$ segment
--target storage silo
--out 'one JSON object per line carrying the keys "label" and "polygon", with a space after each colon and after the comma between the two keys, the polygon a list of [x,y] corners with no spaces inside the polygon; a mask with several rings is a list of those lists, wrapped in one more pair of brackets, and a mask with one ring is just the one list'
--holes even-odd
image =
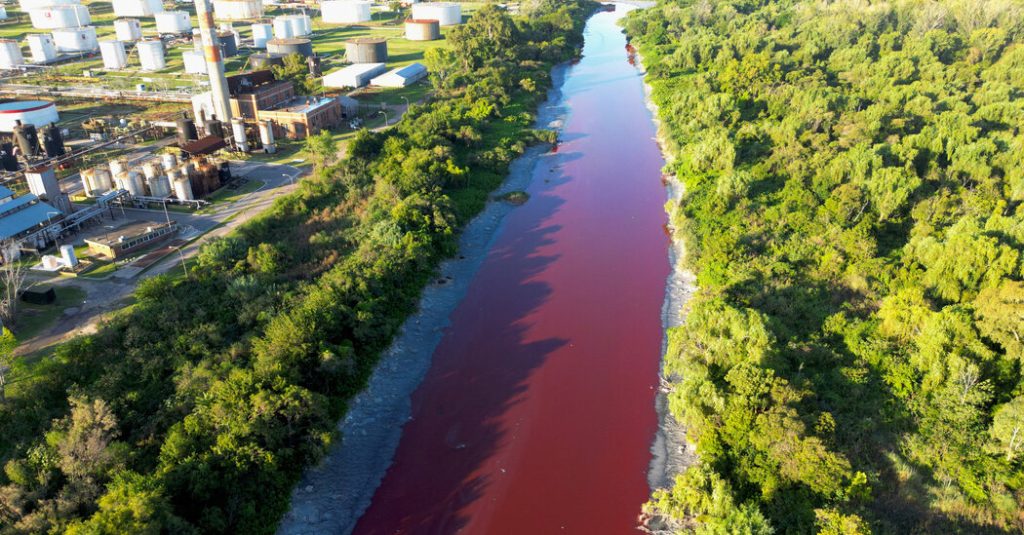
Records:
{"label": "storage silo", "polygon": [[242,152],[248,152],[248,143],[246,135],[246,126],[244,120],[240,117],[235,117],[231,122],[233,138],[237,149]]}
{"label": "storage silo", "polygon": [[117,177],[124,173],[128,168],[128,160],[125,158],[117,158],[111,159],[108,163],[108,167],[110,172],[113,177]]}
{"label": "storage silo", "polygon": [[112,0],[112,5],[115,16],[120,17],[151,17],[160,12],[164,11],[162,0]]}
{"label": "storage silo", "polygon": [[214,15],[217,20],[230,20],[228,21],[258,19],[263,17],[263,5],[261,0],[213,0]]}
{"label": "storage silo", "polygon": [[100,193],[104,193],[112,189],[112,177],[109,166],[99,165],[93,168],[93,173],[92,182],[96,191]]}
{"label": "storage silo", "polygon": [[141,25],[138,19],[116,19],[114,24],[116,39],[123,42],[133,42],[139,40],[142,36]]}
{"label": "storage silo", "polygon": [[142,40],[137,45],[137,50],[142,70],[151,71],[158,71],[166,68],[166,61],[163,42],[160,40]]}
{"label": "storage silo", "polygon": [[37,29],[51,29],[86,26],[90,24],[91,20],[88,9],[84,6],[80,5],[57,5],[38,9],[33,9],[29,11],[30,20],[33,27]]}
{"label": "storage silo", "polygon": [[292,15],[289,19],[289,23],[292,27],[293,36],[298,37],[302,37],[310,35],[312,32],[312,28],[310,18],[304,14],[299,14],[297,15]]}
{"label": "storage silo", "polygon": [[461,8],[460,4],[449,2],[426,2],[412,5],[412,19],[424,19],[437,20],[441,26],[459,25],[462,21]]}
{"label": "storage silo", "polygon": [[155,19],[157,32],[161,34],[172,34],[176,35],[181,34],[190,33],[192,29],[191,19],[189,14],[184,11],[165,11],[160,13],[155,14]]}
{"label": "storage silo", "polygon": [[321,3],[322,18],[325,23],[336,24],[352,24],[370,21],[372,17],[371,12],[371,8],[372,2],[360,0],[326,0]]}
{"label": "storage silo", "polygon": [[5,7],[0,6],[0,20],[6,20],[8,17],[7,12]]}
{"label": "storage silo", "polygon": [[305,57],[312,56],[312,44],[309,39],[295,38],[288,38],[286,39],[274,39],[267,42],[267,49],[269,54],[273,54],[283,56],[294,54],[299,54]]}
{"label": "storage silo", "polygon": [[258,123],[258,128],[263,149],[265,153],[271,154],[276,152],[276,148],[271,120],[260,120]]}
{"label": "storage silo", "polygon": [[185,73],[192,74],[207,74],[207,68],[204,55],[201,51],[191,50],[185,50],[182,55]]}
{"label": "storage silo", "polygon": [[292,32],[293,28],[288,17],[289,16],[278,16],[273,19],[273,32],[275,37],[279,39],[286,39],[296,37]]}
{"label": "storage silo", "polygon": [[190,180],[188,176],[187,172],[175,171],[173,186],[175,196],[181,200],[194,200],[193,193]]}
{"label": "storage silo", "polygon": [[18,123],[42,128],[50,123],[59,122],[59,115],[55,103],[50,101],[34,100],[25,100],[21,101],[9,101],[0,103],[0,132],[13,132]]}
{"label": "storage silo", "polygon": [[149,195],[154,197],[165,198],[171,196],[171,187],[170,182],[167,176],[162,173],[146,180],[146,184],[149,192]]}
{"label": "storage silo", "polygon": [[122,187],[128,191],[132,196],[144,196],[145,192],[143,180],[141,174],[135,171],[128,171],[122,175]]}
{"label": "storage silo", "polygon": [[94,174],[94,169],[83,169],[79,172],[82,183],[83,191],[87,197],[95,197],[97,194],[97,189],[95,185]]}
{"label": "storage silo", "polygon": [[430,41],[440,39],[441,35],[439,21],[428,19],[409,19],[405,21],[405,39],[412,41]]}
{"label": "storage silo", "polygon": [[218,33],[221,51],[221,55],[224,59],[238,55],[238,44],[235,38],[234,32],[230,31],[223,31]]}
{"label": "storage silo", "polygon": [[19,0],[19,5],[22,12],[27,12],[32,9],[37,9],[49,7],[56,5],[64,5],[79,4],[81,0]]}
{"label": "storage silo", "polygon": [[95,27],[90,26],[78,28],[66,28],[54,30],[52,33],[56,47],[58,52],[82,53],[93,52],[99,48]]}
{"label": "storage silo", "polygon": [[166,173],[167,172],[173,169],[177,166],[177,160],[176,156],[172,153],[165,153],[160,156],[161,161],[161,165]]}
{"label": "storage silo", "polygon": [[250,68],[254,70],[269,69],[274,65],[284,65],[283,57],[275,54],[257,53],[249,56],[249,62]]}
{"label": "storage silo", "polygon": [[49,63],[55,60],[57,56],[56,46],[51,35],[47,34],[31,34],[26,37],[32,56],[33,63],[42,64]]}
{"label": "storage silo", "polygon": [[0,68],[7,69],[12,69],[24,64],[24,60],[19,43],[12,39],[0,39]]}
{"label": "storage silo", "polygon": [[252,24],[251,29],[255,48],[265,48],[267,41],[273,38],[273,27],[271,24],[263,23]]}
{"label": "storage silo", "polygon": [[127,56],[124,43],[118,40],[104,40],[99,43],[100,52],[102,57],[104,68],[112,70],[119,70],[124,69],[127,65]]}
{"label": "storage silo", "polygon": [[351,63],[385,63],[388,57],[387,48],[387,41],[383,38],[358,38],[349,40],[345,43],[346,53],[346,59]]}

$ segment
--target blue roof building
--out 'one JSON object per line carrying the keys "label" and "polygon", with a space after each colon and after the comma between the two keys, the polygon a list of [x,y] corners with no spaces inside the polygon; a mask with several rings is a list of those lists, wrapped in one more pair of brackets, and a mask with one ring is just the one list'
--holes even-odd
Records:
{"label": "blue roof building", "polygon": [[52,206],[42,201],[34,193],[16,197],[14,192],[4,186],[0,186],[0,241],[22,238],[43,229],[50,223],[58,222],[63,218],[63,214]]}

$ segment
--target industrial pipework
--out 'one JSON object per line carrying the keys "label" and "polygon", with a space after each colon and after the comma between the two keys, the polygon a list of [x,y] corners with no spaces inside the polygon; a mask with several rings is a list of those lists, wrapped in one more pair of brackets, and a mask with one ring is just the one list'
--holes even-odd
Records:
{"label": "industrial pipework", "polygon": [[232,118],[224,66],[222,61],[220,43],[214,24],[212,8],[209,0],[196,0],[195,4],[200,34],[207,66],[213,104],[216,115],[221,121],[229,122]]}

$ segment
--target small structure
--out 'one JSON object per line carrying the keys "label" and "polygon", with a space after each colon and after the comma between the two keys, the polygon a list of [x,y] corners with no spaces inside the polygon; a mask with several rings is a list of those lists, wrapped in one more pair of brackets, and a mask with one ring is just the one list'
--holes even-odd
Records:
{"label": "small structure", "polygon": [[138,19],[119,19],[114,21],[115,32],[117,40],[125,42],[132,42],[142,38],[141,25]]}
{"label": "small structure", "polygon": [[167,11],[155,14],[155,19],[157,32],[161,34],[168,34],[177,35],[190,33],[192,29],[191,19],[189,13],[182,11]]}
{"label": "small structure", "polygon": [[369,81],[371,85],[382,87],[405,87],[414,83],[426,77],[428,73],[427,69],[422,63],[413,63],[406,66],[394,69],[386,73],[376,77]]}
{"label": "small structure", "polygon": [[164,69],[166,65],[164,46],[163,42],[157,38],[153,40],[146,40],[140,41],[137,45],[137,50],[142,70],[151,71],[158,71]]}
{"label": "small structure", "polygon": [[258,120],[270,120],[276,127],[274,133],[276,137],[286,137],[290,139],[303,139],[309,135],[313,135],[324,129],[339,125],[342,119],[342,106],[335,98],[312,96],[299,96],[273,109],[258,111]]}
{"label": "small structure", "polygon": [[95,52],[99,48],[96,30],[92,25],[78,28],[66,28],[54,30],[52,34],[58,52],[83,53],[88,53]]}
{"label": "small structure", "polygon": [[368,84],[370,80],[386,71],[386,63],[362,63],[352,65],[328,74],[323,77],[323,86],[329,88],[357,88],[362,87]]}
{"label": "small structure", "polygon": [[12,69],[24,64],[24,60],[19,43],[12,39],[0,39],[0,68],[5,69]]}
{"label": "small structure", "polygon": [[63,214],[52,206],[42,201],[35,194],[29,194],[16,197],[13,191],[0,185],[0,241],[7,240],[17,240],[49,227],[55,233],[60,231],[60,222],[63,218]]}
{"label": "small structure", "polygon": [[29,34],[26,39],[27,39],[32,56],[33,63],[40,64],[46,64],[56,60],[57,56],[56,46],[51,35],[47,34]]}
{"label": "small structure", "polygon": [[174,220],[167,223],[159,223],[147,221],[128,223],[105,234],[88,238],[84,240],[89,247],[90,253],[97,256],[101,255],[110,259],[118,259],[151,245],[165,241],[175,236],[179,230],[179,226]]}
{"label": "small structure", "polygon": [[42,198],[62,212],[66,214],[71,212],[71,206],[66,194],[63,193],[60,187],[53,166],[45,166],[27,169],[25,172],[25,177],[32,194]]}
{"label": "small structure", "polygon": [[116,70],[124,69],[127,65],[127,56],[124,43],[118,40],[104,40],[99,43],[102,60],[105,69]]}

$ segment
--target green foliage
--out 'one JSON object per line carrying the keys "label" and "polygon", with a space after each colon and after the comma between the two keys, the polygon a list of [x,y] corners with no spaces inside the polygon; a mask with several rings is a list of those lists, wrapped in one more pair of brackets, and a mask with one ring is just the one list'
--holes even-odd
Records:
{"label": "green foliage", "polygon": [[272,65],[272,71],[276,79],[291,81],[297,93],[305,95],[314,95],[321,92],[321,79],[311,76],[306,58],[300,54],[291,54],[283,57],[283,65]]}
{"label": "green foliage", "polygon": [[[574,55],[591,3],[575,0],[546,4],[528,16],[516,16],[488,7],[456,31],[463,44],[451,54],[450,79],[438,82],[436,99],[413,107],[401,123],[385,132],[359,132],[341,162],[329,133],[309,137],[307,150],[318,165],[315,174],[227,237],[212,240],[201,249],[188,279],[157,276],[140,282],[133,305],[92,335],[62,343],[33,380],[19,386],[19,396],[0,409],[0,462],[0,534],[47,533],[272,533],[287,507],[291,489],[303,471],[321,457],[348,402],[361,388],[442,258],[454,253],[459,225],[477,213],[516,155],[545,136],[530,129],[533,109],[550,83],[549,69]],[[305,64],[288,57],[281,76],[306,80]],[[493,57],[489,49],[519,38],[531,40]],[[536,82],[531,91],[518,83],[525,78]]]}
{"label": "green foliage", "polygon": [[695,497],[728,493],[730,503],[751,506],[775,531],[797,533],[1018,532],[1024,530],[1024,472],[1020,452],[1024,298],[1024,173],[1024,99],[1024,11],[1016,2],[943,0],[874,2],[789,0],[660,0],[655,7],[630,13],[625,27],[640,49],[664,127],[661,133],[671,162],[667,168],[687,186],[683,201],[669,206],[701,289],[691,302],[686,324],[670,332],[665,371],[674,385],[668,403],[696,446],[702,463],[652,500],[653,513],[673,520],[681,531],[715,530],[727,515]]}

